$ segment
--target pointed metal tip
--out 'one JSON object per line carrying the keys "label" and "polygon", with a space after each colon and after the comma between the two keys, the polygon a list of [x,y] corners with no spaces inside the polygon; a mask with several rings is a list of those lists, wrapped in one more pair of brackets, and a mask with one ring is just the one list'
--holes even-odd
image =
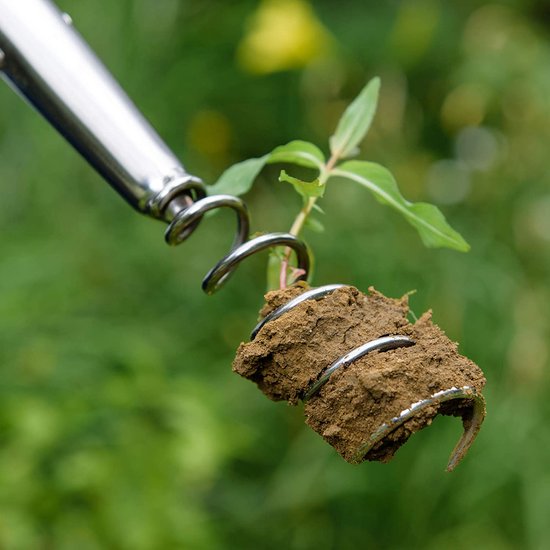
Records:
{"label": "pointed metal tip", "polygon": [[450,472],[455,469],[467,453],[478,433],[485,416],[485,399],[473,387],[465,386],[460,388],[453,387],[436,393],[427,398],[413,404],[398,415],[380,426],[370,437],[366,443],[359,448],[351,461],[356,462],[361,462],[374,446],[385,439],[388,435],[424,409],[434,405],[439,405],[450,400],[472,400],[472,405],[463,416],[464,433],[451,454],[446,470]]}
{"label": "pointed metal tip", "polygon": [[482,395],[476,392],[472,395],[473,403],[468,415],[463,417],[463,421],[464,431],[460,439],[451,454],[446,469],[447,473],[453,471],[466,455],[478,434],[486,414],[485,400]]}

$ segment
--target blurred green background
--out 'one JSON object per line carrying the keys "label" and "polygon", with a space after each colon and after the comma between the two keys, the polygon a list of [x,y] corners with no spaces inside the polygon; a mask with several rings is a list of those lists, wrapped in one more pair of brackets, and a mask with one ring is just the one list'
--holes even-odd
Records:
{"label": "blurred green background", "polygon": [[[376,204],[364,189],[333,183],[324,200],[326,233],[305,235],[317,255],[315,284],[345,282],[366,290],[371,284],[392,297],[417,289],[410,302],[416,314],[433,307],[435,320],[487,374],[488,419],[468,457],[453,474],[444,473],[445,462],[462,428],[455,418],[439,418],[430,429],[415,435],[390,464],[349,465],[304,424],[301,410],[267,401],[253,385],[230,372],[233,353],[255,322],[265,286],[265,255],[247,262],[218,296],[206,297],[200,290],[201,276],[229,247],[235,222],[230,214],[207,219],[187,244],[173,249],[163,245],[163,226],[133,212],[48,125],[5,86],[0,87],[0,543],[1,549],[272,549],[439,548],[541,549],[550,547],[550,436],[549,373],[550,178],[547,159],[550,140],[550,11],[545,0],[495,2],[419,0],[390,1],[210,0],[60,0],[59,4],[190,171],[211,182],[231,163],[264,153],[294,138],[308,139],[324,147],[344,107],[374,74],[382,77],[380,107],[362,155],[392,169],[407,199],[433,201],[473,246],[469,254],[423,248],[415,232],[397,214]],[[247,199],[253,215],[253,230],[287,230],[300,204],[291,187],[277,182],[277,167],[268,167]]]}

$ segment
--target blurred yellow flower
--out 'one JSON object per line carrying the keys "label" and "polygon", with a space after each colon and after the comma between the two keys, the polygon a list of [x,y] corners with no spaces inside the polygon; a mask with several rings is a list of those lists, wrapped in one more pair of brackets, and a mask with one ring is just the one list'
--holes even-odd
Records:
{"label": "blurred yellow flower", "polygon": [[249,72],[259,74],[266,74],[305,66],[328,51],[330,47],[331,39],[329,32],[318,19],[309,3],[305,0],[263,0],[252,17],[246,34],[239,45],[237,56],[240,65]]}

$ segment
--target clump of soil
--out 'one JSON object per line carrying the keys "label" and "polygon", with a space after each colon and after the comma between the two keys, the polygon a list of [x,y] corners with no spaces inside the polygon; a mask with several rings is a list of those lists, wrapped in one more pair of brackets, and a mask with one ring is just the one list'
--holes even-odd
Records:
{"label": "clump of soil", "polygon": [[[367,453],[358,457],[357,453],[380,427],[416,403],[442,391],[467,386],[480,395],[485,382],[482,371],[471,361],[458,353],[457,347],[431,319],[431,312],[427,312],[413,325],[408,320],[408,296],[397,300],[386,297],[371,287],[367,296],[353,287],[343,287],[317,301],[307,300],[263,326],[253,341],[240,345],[233,366],[234,371],[251,380],[273,401],[285,400],[295,405],[326,368],[346,353],[367,342],[388,335],[403,335],[412,338],[414,345],[386,351],[371,352],[358,360],[333,372],[328,381],[305,404],[306,422],[336,449],[347,461],[369,460],[388,461],[411,434],[429,425],[437,414],[461,416],[466,431],[472,421],[474,400],[467,398],[450,400],[424,407],[369,448]],[[269,292],[260,315],[264,316],[310,288],[304,283],[299,283],[287,289]]]}

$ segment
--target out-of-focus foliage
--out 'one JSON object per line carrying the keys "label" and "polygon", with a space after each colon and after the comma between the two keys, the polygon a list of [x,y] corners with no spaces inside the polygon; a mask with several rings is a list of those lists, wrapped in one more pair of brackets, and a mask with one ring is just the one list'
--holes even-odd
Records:
{"label": "out-of-focus foliage", "polygon": [[[539,0],[492,3],[425,0],[386,2],[273,1],[59,0],[82,33],[191,171],[212,182],[230,163],[256,156],[297,138],[323,144],[345,107],[371,75],[381,75],[380,107],[363,150],[366,156],[389,167],[410,199],[434,201],[473,247],[468,254],[425,249],[401,217],[374,204],[362,190],[343,182],[329,187],[324,200],[326,232],[305,235],[316,252],[316,283],[346,282],[365,289],[371,284],[393,297],[417,288],[411,304],[416,314],[432,306],[436,320],[487,373],[488,418],[469,456],[452,475],[443,472],[446,459],[460,431],[459,421],[445,417],[413,438],[388,465],[349,466],[303,424],[301,411],[267,401],[254,386],[230,373],[232,353],[254,324],[264,285],[264,257],[248,261],[218,296],[206,297],[198,289],[201,276],[230,246],[234,219],[222,215],[206,220],[188,243],[173,250],[162,244],[162,225],[134,214],[60,137],[5,86],[0,88],[0,547],[8,549],[309,548],[423,548],[543,549],[550,543],[548,504],[550,497],[549,315],[550,289],[550,175],[547,150],[550,139],[550,53],[548,4]],[[268,166],[248,198],[256,230],[286,230],[300,202],[288,184],[277,181],[278,169]],[[296,17],[285,26],[283,7]]]}

